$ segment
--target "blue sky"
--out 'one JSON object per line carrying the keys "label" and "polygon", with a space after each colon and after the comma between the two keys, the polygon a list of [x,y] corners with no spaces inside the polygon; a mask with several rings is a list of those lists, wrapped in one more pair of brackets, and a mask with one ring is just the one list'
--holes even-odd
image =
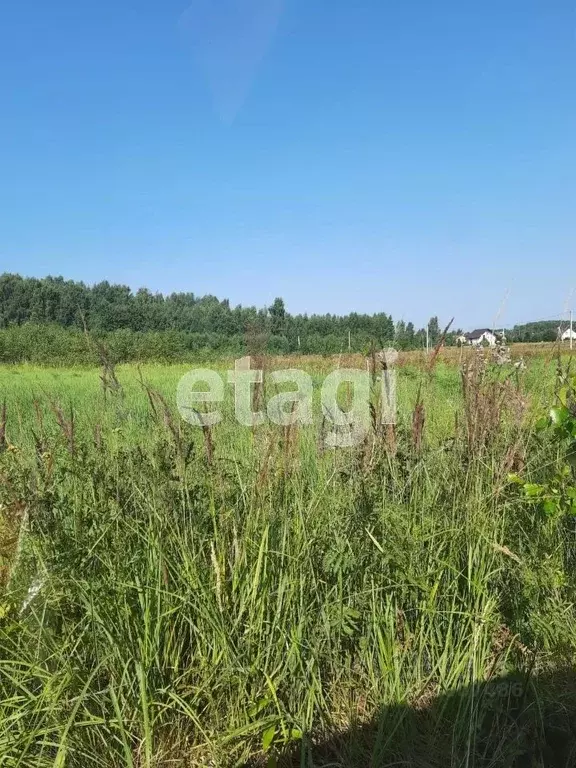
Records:
{"label": "blue sky", "polygon": [[463,327],[521,322],[556,315],[576,303],[576,8],[571,0],[486,0],[482,3],[418,0],[199,0],[192,4],[170,0],[100,0],[95,4],[72,0],[31,1],[4,4],[0,21],[0,270],[32,275],[58,274],[92,283],[104,279],[159,291],[189,290],[262,307],[280,294],[292,312],[385,311],[421,324],[434,313]]}

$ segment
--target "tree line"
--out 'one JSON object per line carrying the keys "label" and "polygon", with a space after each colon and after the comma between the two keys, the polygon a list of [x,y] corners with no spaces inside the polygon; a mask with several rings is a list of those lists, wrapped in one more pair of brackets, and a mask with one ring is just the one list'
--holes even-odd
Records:
{"label": "tree line", "polygon": [[[396,321],[386,312],[370,314],[289,314],[282,298],[276,298],[270,307],[235,306],[212,295],[198,296],[190,292],[177,292],[165,295],[142,288],[134,293],[128,286],[101,282],[92,286],[58,277],[30,278],[14,274],[2,274],[0,278],[0,362],[42,362],[61,361],[94,362],[96,351],[86,344],[86,331],[96,340],[104,341],[117,361],[148,360],[181,360],[213,354],[240,354],[257,349],[277,354],[336,354],[349,350],[367,353],[372,346],[380,348],[391,345],[401,350],[421,349],[426,346],[426,329],[430,345],[436,344],[442,335],[438,317],[431,317],[427,328],[416,328],[412,322]],[[510,341],[541,341],[555,338],[554,324],[535,324],[514,328],[506,334]],[[446,336],[446,345],[454,344],[461,330],[453,330]]]}
{"label": "tree line", "polygon": [[[348,350],[364,351],[374,344],[379,347],[393,344],[402,349],[420,348],[426,344],[426,329],[415,330],[414,323],[394,322],[392,316],[384,312],[369,314],[352,313],[343,316],[334,314],[289,314],[282,298],[276,298],[271,307],[231,306],[229,300],[183,292],[165,295],[143,288],[134,292],[127,286],[102,282],[92,286],[58,277],[29,278],[14,274],[0,275],[0,329],[4,329],[0,343],[0,359],[12,358],[19,348],[26,350],[27,359],[50,356],[59,358],[58,344],[75,350],[76,355],[84,348],[83,334],[87,330],[97,338],[105,339],[119,359],[180,358],[200,352],[241,353],[252,347],[261,347],[272,353],[334,354]],[[432,318],[428,326],[431,343],[436,341],[440,333],[438,318]],[[64,337],[57,329],[66,329],[71,335]],[[41,343],[43,350],[33,351]]]}

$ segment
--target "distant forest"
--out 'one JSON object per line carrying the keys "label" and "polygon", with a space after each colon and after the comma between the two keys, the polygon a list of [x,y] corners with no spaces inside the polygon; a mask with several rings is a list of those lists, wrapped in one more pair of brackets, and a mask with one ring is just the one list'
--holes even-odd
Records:
{"label": "distant forest", "polygon": [[[373,346],[393,345],[402,350],[423,348],[426,344],[426,329],[416,329],[413,323],[393,320],[392,316],[384,312],[373,314],[323,315],[289,314],[281,298],[276,298],[269,308],[231,306],[228,300],[186,292],[163,295],[143,288],[134,293],[128,286],[111,284],[105,281],[92,286],[58,277],[26,278],[16,274],[2,274],[0,278],[0,361],[15,362],[26,360],[33,362],[68,361],[91,362],[94,354],[86,343],[86,329],[96,339],[103,341],[117,361],[144,360],[185,360],[198,354],[223,353],[237,354],[258,349],[272,353],[335,354],[346,351],[366,352]],[[512,329],[507,335],[510,341],[549,341],[555,339],[558,323],[532,323]],[[441,329],[437,317],[431,317],[428,326],[430,344],[435,344],[440,339]],[[445,341],[453,345],[460,330],[452,329]]]}

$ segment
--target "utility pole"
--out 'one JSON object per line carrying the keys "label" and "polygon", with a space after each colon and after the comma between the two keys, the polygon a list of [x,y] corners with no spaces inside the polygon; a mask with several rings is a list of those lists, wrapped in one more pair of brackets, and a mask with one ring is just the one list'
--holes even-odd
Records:
{"label": "utility pole", "polygon": [[571,308],[570,313],[570,348],[572,351],[573,347],[573,311]]}
{"label": "utility pole", "polygon": [[426,349],[427,355],[429,352],[429,323],[427,323],[426,328]]}
{"label": "utility pole", "polygon": [[351,332],[349,329],[348,336],[348,347],[349,353],[351,350]]}

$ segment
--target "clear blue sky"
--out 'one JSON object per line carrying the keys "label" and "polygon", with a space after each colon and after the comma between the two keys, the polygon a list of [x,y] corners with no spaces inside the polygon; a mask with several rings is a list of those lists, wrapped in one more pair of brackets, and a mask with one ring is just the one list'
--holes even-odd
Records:
{"label": "clear blue sky", "polygon": [[58,274],[92,283],[104,279],[162,291],[191,290],[261,307],[280,294],[291,312],[385,311],[421,324],[434,313],[444,320],[455,314],[457,326],[491,325],[502,308],[501,324],[548,317],[576,304],[576,152],[576,10],[572,0],[487,0],[471,4],[454,0],[199,0],[191,5],[175,0],[31,0],[3,4],[0,20],[0,270],[32,275]]}

